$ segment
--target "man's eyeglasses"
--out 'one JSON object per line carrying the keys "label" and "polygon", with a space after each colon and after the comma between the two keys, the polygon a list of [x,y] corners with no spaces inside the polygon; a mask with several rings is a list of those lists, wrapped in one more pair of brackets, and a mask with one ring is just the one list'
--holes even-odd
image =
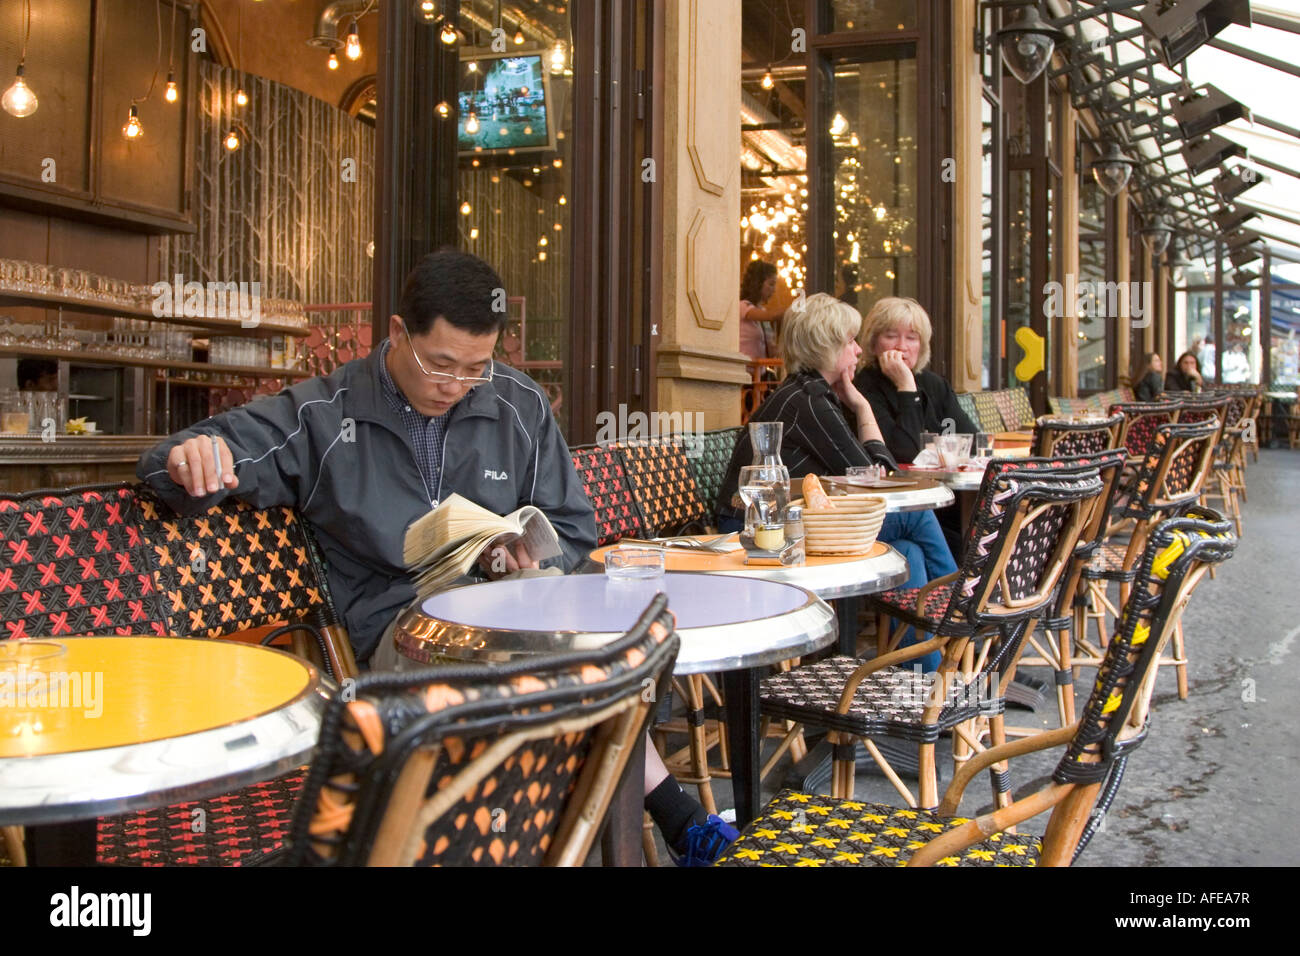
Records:
{"label": "man's eyeglasses", "polygon": [[415,349],[409,333],[403,322],[402,329],[417,365],[422,373],[428,377],[444,381],[453,381],[458,384],[473,386],[489,383],[493,380],[493,365],[490,359],[487,365],[484,376],[460,376],[450,373],[426,369],[420,359]]}

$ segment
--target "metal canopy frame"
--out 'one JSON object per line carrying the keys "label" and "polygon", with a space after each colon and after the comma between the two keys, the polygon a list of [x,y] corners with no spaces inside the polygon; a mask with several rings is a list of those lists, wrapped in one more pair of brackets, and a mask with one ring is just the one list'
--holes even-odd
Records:
{"label": "metal canopy frame", "polygon": [[[1185,59],[1175,70],[1165,66],[1143,33],[1137,16],[1148,0],[1045,0],[1039,5],[1048,21],[1066,33],[1067,40],[1059,44],[1053,78],[1067,76],[1074,108],[1091,112],[1099,126],[1098,149],[1112,139],[1137,161],[1129,187],[1144,212],[1162,208],[1179,235],[1182,252],[1212,262],[1219,231],[1212,217],[1233,204],[1222,201],[1208,178],[1199,184],[1186,166],[1182,153],[1184,141],[1173,119],[1174,98],[1192,90]],[[1294,75],[1300,68],[1213,38],[1206,45]],[[1265,13],[1252,17],[1258,25],[1300,33],[1300,25]],[[1300,179],[1300,172],[1248,154],[1237,163],[1262,167]],[[1300,140],[1300,129],[1254,114],[1253,121]],[[990,5],[1005,6],[1029,4],[993,0]],[[1294,243],[1279,237],[1269,237],[1297,249]],[[1199,175],[1207,178],[1221,167]],[[1261,216],[1275,215],[1261,208]]]}

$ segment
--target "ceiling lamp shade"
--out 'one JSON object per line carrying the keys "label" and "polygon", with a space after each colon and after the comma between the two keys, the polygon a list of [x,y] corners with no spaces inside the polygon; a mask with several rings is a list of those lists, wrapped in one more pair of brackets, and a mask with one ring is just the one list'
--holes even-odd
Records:
{"label": "ceiling lamp shade", "polygon": [[1248,27],[1252,23],[1249,0],[1181,0],[1172,6],[1162,0],[1150,0],[1139,15],[1143,30],[1167,67],[1174,67],[1232,23]]}
{"label": "ceiling lamp shade", "polygon": [[1182,147],[1183,157],[1190,172],[1194,176],[1220,165],[1235,156],[1246,158],[1248,154],[1245,147],[1211,132],[1198,140],[1188,140]]}
{"label": "ceiling lamp shade", "polygon": [[1242,166],[1232,170],[1226,171],[1211,182],[1222,201],[1229,202],[1258,184],[1269,181],[1267,177],[1257,172],[1253,167]]}
{"label": "ceiling lamp shade", "polygon": [[1157,258],[1164,254],[1170,243],[1173,236],[1173,230],[1162,211],[1158,211],[1150,217],[1148,224],[1143,227],[1141,231],[1142,239],[1153,256]]}
{"label": "ceiling lamp shade", "polygon": [[1203,94],[1191,96],[1182,100],[1174,99],[1173,114],[1181,136],[1185,139],[1194,139],[1224,124],[1240,118],[1250,119],[1250,109],[1213,86],[1206,86]]}
{"label": "ceiling lamp shade", "polygon": [[1003,61],[1011,73],[1023,84],[1028,84],[1040,76],[1050,62],[1056,46],[1065,36],[1063,32],[1042,19],[1035,4],[1022,8],[1017,19],[998,30],[995,35],[1001,48]]}
{"label": "ceiling lamp shade", "polygon": [[1111,142],[1102,156],[1092,161],[1090,165],[1095,181],[1109,197],[1117,196],[1127,184],[1131,176],[1133,168],[1137,165],[1135,161],[1125,155],[1117,143]]}

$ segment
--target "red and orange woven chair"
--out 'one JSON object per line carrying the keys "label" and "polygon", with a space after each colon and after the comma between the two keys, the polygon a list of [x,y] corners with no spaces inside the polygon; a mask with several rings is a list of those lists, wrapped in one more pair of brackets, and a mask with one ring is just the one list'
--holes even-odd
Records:
{"label": "red and orange woven chair", "polygon": [[[1150,534],[1122,620],[1100,666],[1094,688],[1077,723],[989,749],[959,768],[935,812],[804,793],[782,790],[717,861],[717,866],[1066,866],[1077,860],[1103,821],[1121,783],[1128,761],[1149,733],[1151,696],[1159,653],[1176,628],[1189,598],[1208,568],[1231,557],[1237,542],[1217,513],[1196,508],[1186,516],[1164,521]],[[978,773],[1003,761],[1062,745],[1066,748],[1046,787],[971,820],[956,816],[965,789]],[[1011,828],[1051,810],[1043,838],[1009,832]]]}

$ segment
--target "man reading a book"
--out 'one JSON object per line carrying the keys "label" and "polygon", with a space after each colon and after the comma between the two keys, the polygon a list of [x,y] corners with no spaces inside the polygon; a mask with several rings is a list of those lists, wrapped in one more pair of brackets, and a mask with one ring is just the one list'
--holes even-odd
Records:
{"label": "man reading a book", "polygon": [[[207,419],[166,439],[142,456],[136,472],[176,511],[193,515],[234,494],[257,507],[294,506],[310,522],[327,561],[329,588],[349,633],[357,660],[385,670],[400,665],[392,645],[390,626],[417,595],[403,553],[410,525],[456,494],[502,517],[531,504],[544,514],[559,538],[560,554],[543,563],[568,572],[582,562],[597,540],[593,513],[543,391],[524,373],[493,361],[492,354],[506,323],[504,287],[490,266],[470,254],[444,250],[424,257],[408,278],[386,340],[368,357],[348,362],[329,375],[301,382],[277,394]],[[683,792],[648,743],[646,766],[646,805],[675,852],[695,866],[712,862],[737,833]],[[477,558],[482,573],[493,578],[540,568],[521,539],[508,547],[488,544]]]}
{"label": "man reading a book", "polygon": [[[136,472],[176,511],[192,515],[233,494],[257,507],[294,506],[310,521],[327,562],[329,586],[360,662],[370,661],[391,621],[416,597],[403,556],[404,536],[410,524],[456,493],[499,516],[531,504],[543,512],[558,534],[561,554],[544,563],[567,572],[582,562],[596,541],[594,515],[542,389],[525,374],[491,358],[507,319],[504,284],[492,268],[473,255],[447,250],[425,256],[407,278],[397,313],[389,318],[389,336],[369,356],[346,363],[327,376],[312,379],[201,422],[164,440],[142,456]],[[484,576],[499,577],[538,565],[520,541],[511,547],[486,547],[478,562]]]}

